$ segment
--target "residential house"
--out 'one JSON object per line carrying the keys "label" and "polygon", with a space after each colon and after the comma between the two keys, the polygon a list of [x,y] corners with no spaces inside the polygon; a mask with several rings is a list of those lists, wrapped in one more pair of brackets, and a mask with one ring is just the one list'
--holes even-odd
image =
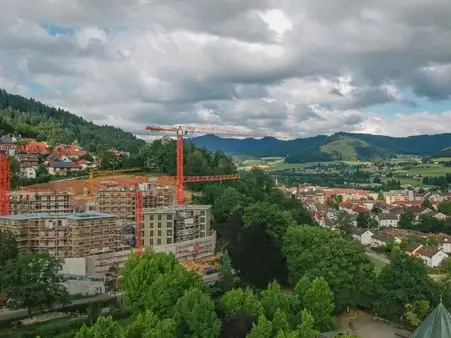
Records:
{"label": "residential house", "polygon": [[439,244],[438,248],[442,250],[444,252],[448,254],[451,253],[451,236],[443,234],[437,234],[439,235],[435,235],[435,237],[439,243]]}
{"label": "residential house", "polygon": [[22,176],[29,179],[34,179],[37,177],[38,171],[35,167],[27,167],[20,170]]}
{"label": "residential house", "polygon": [[420,207],[423,202],[424,201],[410,200],[400,200],[398,201],[394,201],[392,204],[394,205],[408,207]]}
{"label": "residential house", "polygon": [[408,244],[406,248],[406,254],[410,256],[415,256],[417,255],[417,251],[424,245],[418,242],[412,242]]}
{"label": "residential house", "polygon": [[369,230],[361,228],[357,228],[357,227],[352,229],[352,238],[353,238],[361,243],[361,244],[366,245],[371,245],[373,241],[372,238],[374,234],[374,233]]}
{"label": "residential house", "polygon": [[38,154],[45,155],[50,153],[50,151],[45,142],[39,142],[35,140],[30,140],[29,143],[19,149],[23,152],[30,154]]}
{"label": "residential house", "polygon": [[48,169],[50,175],[65,176],[69,172],[76,172],[81,170],[81,166],[74,162],[53,161],[47,165]]}
{"label": "residential house", "polygon": [[444,259],[448,257],[448,255],[441,250],[440,249],[426,246],[423,245],[417,250],[415,255],[422,259],[428,267],[437,267],[441,264]]}
{"label": "residential house", "polygon": [[94,167],[94,164],[93,166],[92,162],[91,162],[83,159],[76,162],[81,166],[82,171],[83,170],[90,169]]}
{"label": "residential house", "polygon": [[77,159],[86,154],[87,154],[87,151],[83,150],[82,148],[74,144],[68,145],[61,144],[57,146],[54,149],[53,153],[57,155],[63,156],[64,155],[70,158],[71,159]]}
{"label": "residential house", "polygon": [[371,245],[373,247],[385,247],[387,243],[389,238],[390,237],[383,233],[375,233],[374,235],[373,233]]}
{"label": "residential house", "polygon": [[425,196],[429,201],[434,202],[442,202],[449,199],[448,193],[434,191],[432,192],[428,192]]}
{"label": "residential house", "polygon": [[393,213],[382,213],[375,217],[378,222],[379,227],[397,227],[398,225],[399,219],[398,215],[397,215]]}
{"label": "residential house", "polygon": [[444,220],[448,217],[446,215],[437,211],[436,211],[428,208],[419,214],[420,217],[423,216],[427,217],[431,217],[435,218],[439,220]]}

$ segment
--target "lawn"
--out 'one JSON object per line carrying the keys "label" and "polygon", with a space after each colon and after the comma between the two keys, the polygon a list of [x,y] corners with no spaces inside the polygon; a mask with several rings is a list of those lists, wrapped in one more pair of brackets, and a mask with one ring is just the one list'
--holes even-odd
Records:
{"label": "lawn", "polygon": [[382,269],[386,264],[386,263],[378,259],[368,255],[368,257],[375,265],[375,271],[376,275],[379,275]]}
{"label": "lawn", "polygon": [[402,186],[403,185],[410,185],[414,187],[425,187],[423,188],[431,187],[435,187],[431,185],[426,185],[421,182],[423,181],[419,181],[415,179],[401,178],[390,178],[384,177],[386,178],[381,178],[382,183],[386,183],[390,180],[394,180],[392,179],[399,180]]}
{"label": "lawn", "polygon": [[407,172],[413,175],[434,176],[436,177],[441,176],[447,176],[445,175],[451,173],[451,167],[444,167],[440,165],[426,164],[428,165],[419,165],[411,169],[407,170]]}

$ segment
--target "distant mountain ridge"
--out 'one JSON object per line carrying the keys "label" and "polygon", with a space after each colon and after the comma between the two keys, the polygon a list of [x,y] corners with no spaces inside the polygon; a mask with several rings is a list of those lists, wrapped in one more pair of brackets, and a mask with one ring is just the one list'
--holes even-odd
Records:
{"label": "distant mountain ridge", "polygon": [[451,133],[412,136],[399,138],[387,136],[339,132],[330,136],[322,135],[306,138],[284,141],[269,137],[261,139],[254,139],[250,138],[244,139],[222,138],[212,135],[205,135],[191,139],[194,144],[212,151],[221,150],[229,154],[262,157],[280,156],[285,157],[287,162],[302,162],[341,160],[371,160],[392,157],[398,154],[410,155],[431,156],[450,153],[447,148],[451,147]]}

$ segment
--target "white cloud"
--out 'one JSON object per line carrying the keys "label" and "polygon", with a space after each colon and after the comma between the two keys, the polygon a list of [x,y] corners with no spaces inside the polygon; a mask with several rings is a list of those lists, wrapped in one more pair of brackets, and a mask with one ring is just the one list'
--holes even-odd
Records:
{"label": "white cloud", "polygon": [[[449,131],[451,127],[450,113],[434,114],[424,112],[402,94],[405,89],[432,100],[447,100],[451,92],[451,51],[448,47],[451,25],[443,13],[451,12],[451,5],[439,0],[395,1],[382,0],[378,2],[343,0],[328,1],[282,0],[213,1],[209,0],[95,0],[36,0],[32,1],[16,0],[3,4],[0,16],[0,87],[19,94],[30,95],[27,83],[38,83],[47,88],[36,96],[44,102],[60,106],[97,123],[113,124],[140,135],[145,135],[144,126],[150,124],[214,124],[295,137],[342,131],[368,132],[395,136]],[[383,103],[397,103],[404,112],[408,106],[411,113],[388,116],[380,111]],[[50,24],[73,29],[73,35],[59,34],[50,35],[43,27]]]}

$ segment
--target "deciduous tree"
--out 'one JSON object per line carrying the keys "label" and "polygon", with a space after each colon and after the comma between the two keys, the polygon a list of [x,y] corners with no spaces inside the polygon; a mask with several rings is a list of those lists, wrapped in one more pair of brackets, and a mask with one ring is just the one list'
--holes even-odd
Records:
{"label": "deciduous tree", "polygon": [[68,293],[64,285],[65,279],[60,273],[63,264],[61,259],[57,258],[46,253],[23,253],[15,260],[9,260],[2,269],[0,277],[2,281],[1,285],[10,298],[7,306],[11,309],[19,309],[26,308],[30,316],[38,311],[50,309],[56,305],[65,305],[68,301]]}
{"label": "deciduous tree", "polygon": [[179,333],[182,333],[184,337],[211,338],[218,338],[221,328],[221,323],[216,314],[214,301],[206,294],[205,294],[198,289],[190,289],[180,298],[178,300],[174,312],[174,317],[180,329]]}
{"label": "deciduous tree", "polygon": [[6,263],[10,260],[16,259],[18,255],[18,250],[17,243],[15,237],[10,231],[4,230],[0,230],[0,269],[5,266]]}
{"label": "deciduous tree", "polygon": [[244,311],[250,314],[258,317],[264,313],[263,307],[261,303],[249,287],[245,289],[234,289],[228,292],[221,298],[219,303],[222,310],[226,316],[229,316],[236,312]]}

